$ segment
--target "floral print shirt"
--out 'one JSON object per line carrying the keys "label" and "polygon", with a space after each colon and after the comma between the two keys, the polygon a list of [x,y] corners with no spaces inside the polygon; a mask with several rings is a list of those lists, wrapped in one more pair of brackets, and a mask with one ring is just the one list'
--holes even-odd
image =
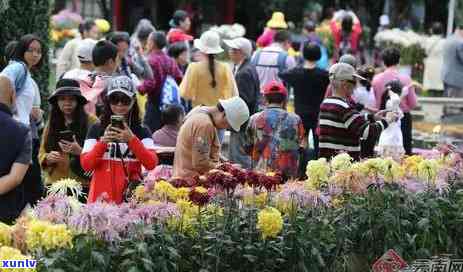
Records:
{"label": "floral print shirt", "polygon": [[293,113],[290,113],[279,107],[268,107],[263,111],[255,114],[251,117],[245,133],[247,141],[246,150],[251,156],[253,169],[267,172],[270,171],[279,171],[288,178],[293,177],[297,177],[297,173],[299,164],[300,149],[305,146],[304,141],[304,130],[302,122],[299,116]]}

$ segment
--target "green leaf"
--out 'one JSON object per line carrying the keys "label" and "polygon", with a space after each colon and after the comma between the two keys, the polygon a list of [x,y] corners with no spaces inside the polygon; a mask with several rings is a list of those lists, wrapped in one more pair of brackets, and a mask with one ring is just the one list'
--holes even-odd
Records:
{"label": "green leaf", "polygon": [[422,218],[417,224],[418,228],[422,230],[429,228],[429,226],[430,220],[427,218]]}
{"label": "green leaf", "polygon": [[91,255],[92,259],[94,259],[96,262],[97,263],[101,266],[105,266],[106,264],[105,256],[101,253],[96,251],[92,251]]}

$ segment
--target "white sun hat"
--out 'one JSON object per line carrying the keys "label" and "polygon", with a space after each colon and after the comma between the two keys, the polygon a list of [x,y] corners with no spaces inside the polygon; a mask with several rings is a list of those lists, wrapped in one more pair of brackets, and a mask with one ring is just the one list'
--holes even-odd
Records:
{"label": "white sun hat", "polygon": [[250,115],[248,107],[244,100],[238,96],[232,98],[224,100],[219,100],[219,102],[224,109],[226,118],[230,126],[234,131],[239,132],[242,125],[248,120]]}
{"label": "white sun hat", "polygon": [[194,47],[198,48],[202,53],[207,54],[218,54],[223,52],[224,50],[221,48],[220,43],[220,36],[214,31],[210,31],[210,30],[205,32],[201,35],[200,39],[195,39],[194,42]]}
{"label": "white sun hat", "polygon": [[252,44],[248,39],[241,37],[230,40],[224,40],[224,43],[229,47],[235,49],[241,50],[246,56],[246,57],[250,57],[252,53]]}

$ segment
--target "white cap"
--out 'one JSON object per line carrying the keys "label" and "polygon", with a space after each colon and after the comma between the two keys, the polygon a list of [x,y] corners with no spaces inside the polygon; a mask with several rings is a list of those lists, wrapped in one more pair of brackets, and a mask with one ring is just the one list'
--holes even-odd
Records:
{"label": "white cap", "polygon": [[85,39],[81,41],[80,40],[78,47],[78,55],[77,55],[80,61],[87,62],[92,62],[92,52],[97,42],[96,40],[90,39]]}
{"label": "white cap", "polygon": [[227,46],[231,48],[240,50],[244,53],[246,57],[250,57],[252,53],[252,44],[248,39],[241,37],[230,40],[224,40],[224,42]]}
{"label": "white cap", "polygon": [[388,15],[386,14],[384,14],[380,16],[380,26],[388,26],[390,24],[390,20]]}
{"label": "white cap", "polygon": [[112,77],[109,81],[107,87],[107,96],[109,96],[113,94],[114,93],[119,92],[124,94],[131,98],[135,96],[135,87],[133,82],[132,79],[127,76],[115,76],[117,77]]}
{"label": "white cap", "polygon": [[207,54],[218,54],[222,52],[223,52],[223,50],[220,45],[220,37],[217,32],[208,30],[201,35],[200,39],[195,39],[194,42],[194,47],[198,48],[202,53]]}
{"label": "white cap", "polygon": [[227,121],[231,127],[234,131],[239,132],[242,125],[248,120],[250,115],[248,107],[243,99],[238,96],[232,98],[224,100],[219,100],[219,102],[224,109]]}

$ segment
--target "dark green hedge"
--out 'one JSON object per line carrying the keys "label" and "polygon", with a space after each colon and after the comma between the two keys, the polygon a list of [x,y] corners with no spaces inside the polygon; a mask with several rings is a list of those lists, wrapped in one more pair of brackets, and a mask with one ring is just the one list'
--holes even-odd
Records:
{"label": "dark green hedge", "polygon": [[3,49],[9,41],[18,40],[23,34],[33,33],[37,35],[41,38],[45,45],[43,57],[44,59],[43,66],[38,70],[33,72],[33,77],[38,84],[43,97],[48,95],[49,70],[48,50],[50,42],[49,41],[49,32],[50,12],[51,0],[5,0],[1,1],[3,5],[7,4],[7,9],[3,10],[5,6],[0,7],[0,16],[1,20],[0,27],[0,49],[1,59],[0,68],[3,68],[6,64],[4,61]]}

